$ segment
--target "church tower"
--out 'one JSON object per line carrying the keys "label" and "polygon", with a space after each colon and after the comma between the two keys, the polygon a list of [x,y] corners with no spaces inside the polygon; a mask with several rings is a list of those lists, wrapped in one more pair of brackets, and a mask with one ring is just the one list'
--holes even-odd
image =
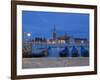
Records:
{"label": "church tower", "polygon": [[56,41],[56,28],[54,24],[53,35],[53,40]]}

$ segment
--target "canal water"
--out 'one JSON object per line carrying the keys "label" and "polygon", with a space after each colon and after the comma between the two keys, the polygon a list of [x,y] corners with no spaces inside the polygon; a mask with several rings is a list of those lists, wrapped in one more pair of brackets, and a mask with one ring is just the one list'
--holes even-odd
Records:
{"label": "canal water", "polygon": [[63,49],[64,51],[64,48],[51,48],[50,50],[49,48],[49,53],[48,57],[59,57],[59,51],[60,53]]}

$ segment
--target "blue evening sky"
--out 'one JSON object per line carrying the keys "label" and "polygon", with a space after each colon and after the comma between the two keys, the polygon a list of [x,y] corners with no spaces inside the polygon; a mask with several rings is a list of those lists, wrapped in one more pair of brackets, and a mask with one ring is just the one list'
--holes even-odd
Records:
{"label": "blue evening sky", "polygon": [[67,35],[72,36],[78,38],[89,38],[89,14],[75,13],[70,13],[54,12],[48,12],[32,11],[22,11],[22,28],[23,32],[31,32],[32,34],[33,39],[35,37],[39,37],[52,38],[52,33],[55,25],[56,27],[57,36],[61,35],[65,35],[63,34],[67,33]]}

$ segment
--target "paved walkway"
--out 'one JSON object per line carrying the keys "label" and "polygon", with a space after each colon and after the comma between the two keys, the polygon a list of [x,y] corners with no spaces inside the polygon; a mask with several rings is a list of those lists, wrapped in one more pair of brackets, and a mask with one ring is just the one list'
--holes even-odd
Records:
{"label": "paved walkway", "polygon": [[22,62],[22,66],[23,70],[25,68],[43,68],[56,67],[64,67],[77,66],[88,66],[89,64],[89,58],[87,57],[74,57],[60,58],[56,57],[58,58],[23,58]]}

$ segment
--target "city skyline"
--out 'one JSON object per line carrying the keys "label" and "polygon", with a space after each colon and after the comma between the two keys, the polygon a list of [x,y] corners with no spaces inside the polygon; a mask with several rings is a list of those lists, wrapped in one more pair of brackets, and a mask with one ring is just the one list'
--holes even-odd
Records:
{"label": "city skyline", "polygon": [[54,12],[41,12],[37,11],[39,12],[33,11],[23,11],[22,14],[22,27],[23,32],[31,32],[31,36],[34,38],[35,37],[41,37],[50,38],[48,39],[52,38],[52,34],[54,26],[56,27],[56,32],[58,36],[60,35],[64,35],[66,33],[70,36],[72,36],[80,38],[89,38],[89,14],[85,14],[73,13],[64,13],[58,12],[60,13]]}

